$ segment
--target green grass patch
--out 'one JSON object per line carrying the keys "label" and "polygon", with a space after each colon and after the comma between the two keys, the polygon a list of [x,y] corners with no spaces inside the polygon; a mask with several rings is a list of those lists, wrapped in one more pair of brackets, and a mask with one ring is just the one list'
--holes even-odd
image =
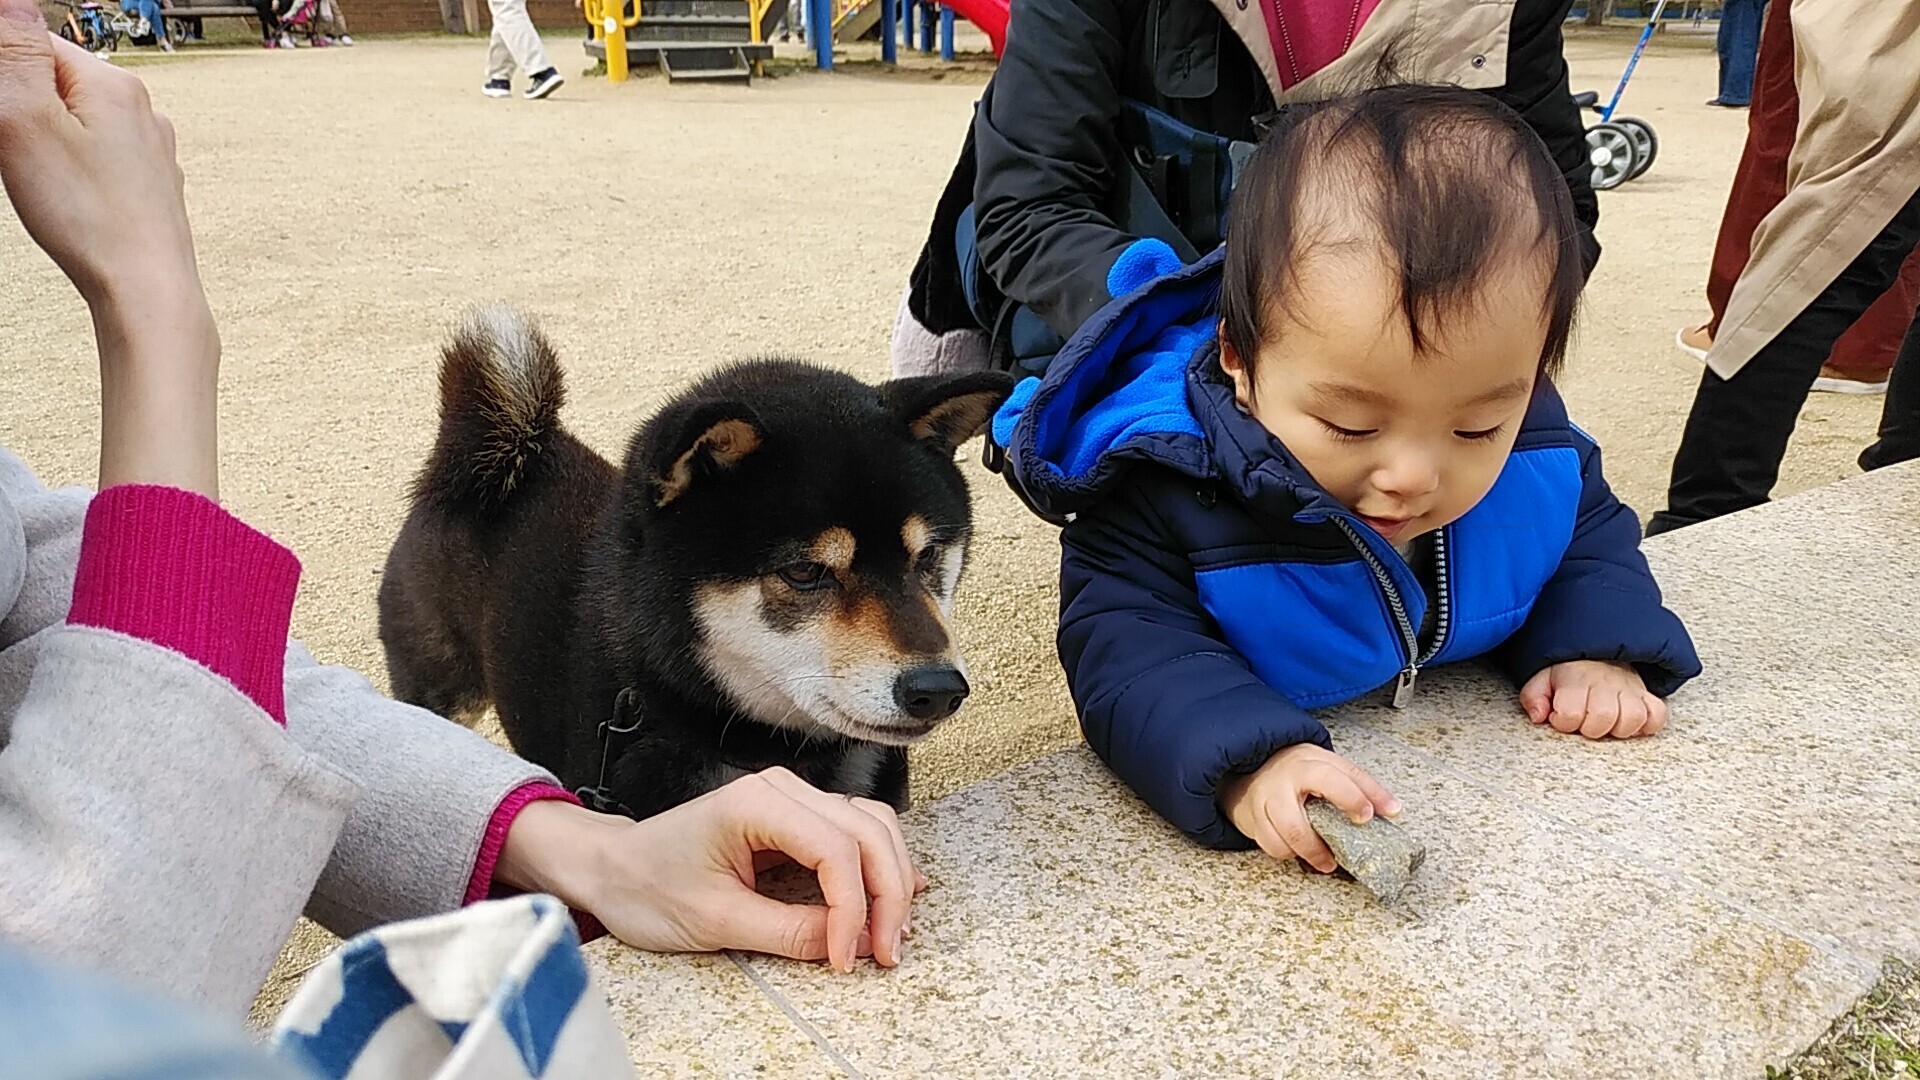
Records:
{"label": "green grass patch", "polygon": [[1899,961],[1890,961],[1883,971],[1881,981],[1846,1014],[1838,1019],[1820,1040],[1781,1069],[1768,1068],[1766,1080],[1920,1080],[1920,970]]}

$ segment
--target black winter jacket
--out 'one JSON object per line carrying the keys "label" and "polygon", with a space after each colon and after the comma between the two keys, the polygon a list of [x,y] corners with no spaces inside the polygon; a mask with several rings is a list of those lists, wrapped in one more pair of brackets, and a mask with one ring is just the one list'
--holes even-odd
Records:
{"label": "black winter jacket", "polygon": [[[1247,44],[1210,0],[1021,0],[1013,6],[1006,51],[986,90],[912,277],[910,312],[935,333],[980,326],[962,291],[954,240],[963,209],[973,205],[984,309],[993,310],[1003,296],[1032,309],[1063,339],[1110,299],[1107,276],[1118,255],[1137,239],[1114,224],[1133,157],[1121,133],[1124,100],[1140,101],[1190,126],[1231,139],[1257,142],[1256,121],[1275,110],[1275,93]],[[1572,0],[1515,0],[1505,38],[1505,83],[1487,91],[1517,111],[1541,137],[1566,177],[1584,232],[1586,263],[1590,270],[1600,251],[1591,231],[1598,217],[1580,112],[1571,99],[1561,28]],[[1382,5],[1421,4],[1417,25],[1444,23],[1457,0],[1382,0]],[[1417,56],[1424,43],[1415,38],[1395,44],[1395,51]],[[1311,86],[1295,86],[1282,99],[1292,101]],[[1475,55],[1472,67],[1483,67],[1489,59]]]}

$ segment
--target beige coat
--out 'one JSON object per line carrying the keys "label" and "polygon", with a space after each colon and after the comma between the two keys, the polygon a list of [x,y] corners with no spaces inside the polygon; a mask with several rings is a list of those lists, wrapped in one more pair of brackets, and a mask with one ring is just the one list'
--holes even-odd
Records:
{"label": "beige coat", "polygon": [[1283,88],[1260,2],[1242,4],[1226,0],[1215,0],[1214,7],[1219,10],[1261,69],[1277,103],[1321,100],[1369,84],[1372,70],[1389,45],[1416,40],[1420,45],[1397,56],[1398,74],[1407,81],[1448,83],[1472,89],[1487,89],[1504,85],[1514,0],[1383,0],[1358,31],[1352,46],[1343,55],[1290,89]]}
{"label": "beige coat", "polygon": [[1795,40],[1795,76],[1800,106],[1796,138],[1787,162],[1787,194],[1755,229],[1751,258],[1735,285],[1707,363],[1721,378],[1730,378],[1840,275],[1920,187],[1920,0],[1791,0],[1790,16]]}

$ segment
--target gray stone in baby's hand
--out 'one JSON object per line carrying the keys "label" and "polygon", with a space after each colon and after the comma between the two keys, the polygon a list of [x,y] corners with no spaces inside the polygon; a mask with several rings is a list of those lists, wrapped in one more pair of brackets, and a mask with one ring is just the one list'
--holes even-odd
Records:
{"label": "gray stone in baby's hand", "polygon": [[1425,847],[1393,822],[1377,817],[1362,825],[1354,825],[1344,812],[1322,799],[1315,798],[1305,801],[1305,811],[1310,823],[1332,851],[1339,865],[1389,905],[1395,902],[1425,859]]}

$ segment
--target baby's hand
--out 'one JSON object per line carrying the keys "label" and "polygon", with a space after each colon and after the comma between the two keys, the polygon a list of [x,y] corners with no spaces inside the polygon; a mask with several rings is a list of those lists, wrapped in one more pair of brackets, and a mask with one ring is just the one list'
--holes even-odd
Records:
{"label": "baby's hand", "polygon": [[1577,733],[1596,740],[1610,736],[1623,739],[1656,734],[1666,725],[1668,716],[1665,701],[1648,691],[1638,672],[1629,664],[1598,661],[1569,661],[1546,668],[1529,680],[1520,692],[1520,702],[1534,724],[1548,724],[1561,733]]}
{"label": "baby's hand", "polygon": [[1253,773],[1235,777],[1222,787],[1218,802],[1233,824],[1275,860],[1298,856],[1323,873],[1334,872],[1337,860],[1306,818],[1302,803],[1310,795],[1318,795],[1343,811],[1357,824],[1370,820],[1377,813],[1390,816],[1400,813],[1400,802],[1367,773],[1343,757],[1309,743],[1294,745],[1278,752]]}

